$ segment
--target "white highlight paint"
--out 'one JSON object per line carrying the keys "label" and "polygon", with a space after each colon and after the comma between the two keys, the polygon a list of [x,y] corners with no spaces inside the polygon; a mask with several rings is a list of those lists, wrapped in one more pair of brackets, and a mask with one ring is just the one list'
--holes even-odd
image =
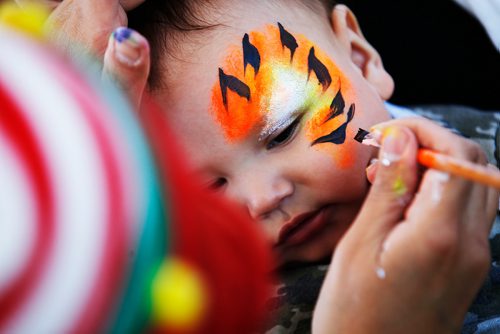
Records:
{"label": "white highlight paint", "polygon": [[[53,75],[39,60],[36,50],[17,38],[12,38],[0,32],[0,37],[9,47],[3,48],[0,54],[0,73],[3,81],[8,82],[16,99],[29,114],[32,124],[36,125],[35,132],[49,164],[49,170],[55,193],[56,212],[55,243],[46,268],[27,304],[23,305],[18,316],[14,318],[6,332],[15,333],[53,333],[68,332],[86,305],[88,297],[96,279],[104,245],[105,219],[109,195],[104,185],[103,167],[97,153],[100,149],[78,104],[66,93],[66,89],[52,79]],[[23,64],[15,67],[11,64]]]}
{"label": "white highlight paint", "polygon": [[265,125],[259,137],[260,140],[264,139],[278,129],[285,128],[293,122],[295,114],[300,112],[307,97],[306,77],[290,69],[279,67],[275,67],[273,71],[273,76],[271,94],[269,100],[263,100],[264,108],[268,108],[265,117]]}
{"label": "white highlight paint", "polygon": [[1,159],[0,176],[0,272],[0,291],[4,291],[23,271],[27,269],[26,265],[30,255],[33,250],[34,238],[36,231],[35,223],[37,215],[35,209],[33,191],[25,173],[25,168],[11,149],[0,131],[0,155]]}

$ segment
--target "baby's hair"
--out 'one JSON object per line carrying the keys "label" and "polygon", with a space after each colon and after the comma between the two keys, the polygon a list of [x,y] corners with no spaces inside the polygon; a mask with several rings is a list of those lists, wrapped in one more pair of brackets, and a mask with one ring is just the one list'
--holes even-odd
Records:
{"label": "baby's hair", "polygon": [[[168,69],[162,68],[159,59],[163,59],[165,54],[175,58],[176,44],[179,44],[179,36],[193,32],[213,29],[219,25],[208,20],[204,14],[217,8],[218,0],[207,0],[203,1],[195,0],[147,0],[140,6],[129,13],[129,26],[139,32],[147,38],[150,43],[151,53],[151,71],[148,81],[150,90],[154,90],[166,87],[162,81],[162,73]],[[324,14],[328,16],[335,4],[335,0],[282,0],[280,4],[285,5],[293,3],[299,3],[303,5],[307,8],[314,11],[318,11],[318,4],[324,8]]]}

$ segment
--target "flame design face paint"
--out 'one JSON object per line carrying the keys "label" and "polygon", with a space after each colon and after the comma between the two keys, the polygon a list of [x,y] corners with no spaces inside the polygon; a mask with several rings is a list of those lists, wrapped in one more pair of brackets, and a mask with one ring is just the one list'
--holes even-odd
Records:
{"label": "flame design face paint", "polygon": [[[301,122],[305,122],[306,135],[313,145],[324,143],[343,144],[346,136],[352,132],[348,126],[355,113],[354,103],[346,103],[354,100],[354,94],[349,81],[346,77],[326,54],[303,35],[292,35],[279,22],[277,26],[268,25],[261,31],[254,31],[244,35],[241,44],[230,47],[219,71],[219,81],[214,84],[212,91],[212,110],[217,121],[221,126],[228,141],[233,142],[246,138],[260,127],[259,139],[263,140],[272,134],[286,128],[299,116],[304,116]],[[349,156],[348,148],[339,149],[342,145],[323,145],[317,146],[329,150],[336,158],[339,167],[347,167],[352,164],[353,158]]]}

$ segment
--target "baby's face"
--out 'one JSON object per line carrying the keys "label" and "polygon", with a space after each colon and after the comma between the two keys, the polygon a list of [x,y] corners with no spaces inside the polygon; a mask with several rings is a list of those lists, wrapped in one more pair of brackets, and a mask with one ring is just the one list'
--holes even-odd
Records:
{"label": "baby's face", "polygon": [[176,84],[169,81],[169,92],[160,92],[158,96],[195,169],[200,172],[209,187],[228,196],[245,207],[252,218],[261,225],[281,261],[314,261],[329,255],[339,239],[354,219],[368,190],[365,169],[375,154],[373,149],[361,145],[353,139],[359,127],[366,128],[388,118],[381,100],[343,50],[335,42],[334,37],[321,30],[308,36],[299,32],[300,25],[273,22],[251,27],[234,28],[225,37],[223,32],[218,33],[211,44],[192,51],[190,62],[180,64],[173,70]]}

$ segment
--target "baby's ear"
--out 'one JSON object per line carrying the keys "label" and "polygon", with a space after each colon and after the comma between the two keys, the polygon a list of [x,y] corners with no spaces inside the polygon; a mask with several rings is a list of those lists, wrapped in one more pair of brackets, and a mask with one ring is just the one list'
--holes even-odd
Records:
{"label": "baby's ear", "polygon": [[387,72],[383,66],[381,58],[378,53],[364,37],[355,16],[349,8],[344,5],[339,4],[334,7],[331,16],[333,32],[350,55],[351,60],[354,65],[359,68],[362,74],[365,78],[376,90],[385,101],[392,95],[394,88],[394,83],[392,78]]}

